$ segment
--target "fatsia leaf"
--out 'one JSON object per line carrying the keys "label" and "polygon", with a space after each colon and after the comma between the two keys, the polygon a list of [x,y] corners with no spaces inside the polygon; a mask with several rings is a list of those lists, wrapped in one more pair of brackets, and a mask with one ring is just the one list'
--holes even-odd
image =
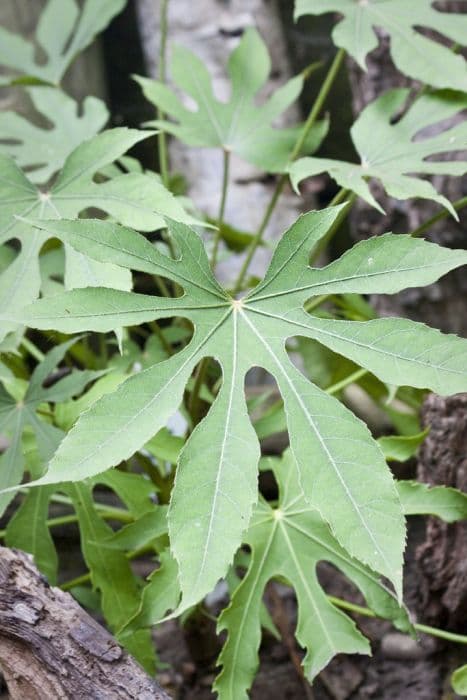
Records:
{"label": "fatsia leaf", "polygon": [[[123,174],[97,184],[93,179],[103,166],[114,161],[133,145],[148,137],[151,133],[121,128],[106,131],[81,144],[69,155],[59,176],[48,191],[41,190],[31,183],[11,158],[0,154],[2,177],[0,184],[0,244],[17,238],[21,244],[21,249],[17,256],[0,276],[0,312],[17,309],[38,297],[41,282],[38,257],[42,246],[49,236],[31,224],[30,219],[56,219],[76,217],[90,207],[103,210],[123,223],[144,231],[157,229],[164,225],[164,215],[178,220],[192,221],[174,197],[153,177],[139,173]],[[131,275],[112,264],[103,264],[88,256],[86,249],[78,252],[65,245],[65,281],[69,287],[102,286],[112,285],[128,290],[131,285]],[[3,323],[0,333],[0,338],[15,328],[14,324]],[[60,229],[56,228],[53,235],[60,238]]]}
{"label": "fatsia leaf", "polygon": [[6,531],[5,540],[7,546],[17,548],[32,554],[36,566],[47,578],[51,585],[56,585],[58,564],[58,557],[47,521],[49,513],[49,501],[55,490],[55,486],[46,486],[29,491],[24,500],[8,523]]}
{"label": "fatsia leaf", "polygon": [[378,438],[378,443],[386,459],[392,461],[405,462],[416,454],[420,446],[424,441],[429,432],[429,427],[425,431],[412,435],[397,435],[385,436]]}
{"label": "fatsia leaf", "polygon": [[288,451],[282,461],[271,465],[279,487],[279,501],[276,509],[262,500],[256,508],[245,540],[252,550],[251,561],[245,576],[233,595],[230,605],[221,615],[218,625],[219,631],[227,630],[228,637],[217,663],[223,668],[214,685],[220,700],[246,700],[258,663],[258,653],[261,637],[260,610],[265,585],[274,577],[283,577],[294,587],[298,603],[297,640],[306,650],[303,666],[307,678],[311,681],[337,653],[351,653],[370,654],[370,646],[349,617],[332,605],[318,582],[316,568],[319,561],[327,561],[343,572],[360,590],[376,614],[392,620],[400,629],[408,629],[410,625],[405,613],[398,605],[393,595],[371,570],[358,563],[337,542],[317,511],[311,509],[301,490],[297,469],[292,454]]}
{"label": "fatsia leaf", "polygon": [[[44,387],[44,382],[63,358],[70,346],[77,342],[76,338],[53,348],[37,366],[31,376],[30,382],[23,398],[18,400],[0,384],[0,432],[9,437],[10,445],[0,458],[0,483],[2,487],[18,484],[22,478],[25,465],[21,442],[24,430],[28,426],[33,431],[42,465],[47,464],[63,437],[63,432],[54,426],[40,418],[36,412],[42,403],[55,403],[79,394],[94,379],[100,376],[103,372],[83,371],[76,370],[49,387]],[[41,498],[32,497],[30,507],[44,511],[47,502]],[[8,495],[4,495],[0,497],[1,511],[5,508],[9,501]]]}
{"label": "fatsia leaf", "polygon": [[[168,299],[100,288],[76,290],[31,305],[18,320],[41,329],[53,328],[69,334],[83,329],[105,332],[113,327],[172,316],[186,317],[195,327],[191,341],[181,352],[129,378],[114,392],[103,397],[84,413],[60,446],[40,484],[83,479],[127,459],[162,428],[181,403],[184,389],[196,364],[204,357],[214,357],[221,365],[223,384],[208,414],[193,433],[182,451],[169,512],[170,542],[180,568],[183,609],[207,593],[226,572],[249,521],[255,501],[258,446],[245,409],[244,377],[250,366],[262,366],[276,378],[284,401],[291,444],[306,497],[330,526],[335,537],[349,553],[393,581],[400,595],[405,528],[397,492],[381,451],[364,424],[338,401],[308,381],[294,366],[285,349],[287,339],[298,334],[311,337],[358,362],[387,383],[413,385],[443,391],[461,391],[467,388],[465,357],[467,343],[406,320],[384,319],[365,322],[338,321],[313,317],[304,311],[305,302],[324,288],[341,292],[392,292],[403,287],[403,272],[409,264],[412,273],[405,276],[407,285],[425,284],[466,261],[465,251],[447,251],[424,241],[391,235],[362,243],[339,262],[320,269],[308,267],[309,254],[340,215],[340,207],[303,215],[280,240],[264,280],[244,299],[231,299],[214,279],[200,238],[184,224],[168,223],[179,258],[168,258],[137,234],[110,222],[60,222],[62,241],[103,261],[170,278],[184,289],[183,297]],[[368,250],[375,262],[376,275],[368,276]],[[399,239],[405,254],[386,254]]]}
{"label": "fatsia leaf", "polygon": [[[231,82],[231,93],[228,102],[219,101],[214,95],[210,76],[201,60],[181,45],[172,48],[171,72],[174,83],[196,102],[196,110],[185,107],[176,94],[165,85],[157,81],[136,77],[147,99],[177,121],[157,120],[149,124],[162,128],[190,146],[221,148],[227,152],[232,152],[267,172],[284,172],[301,128],[274,128],[270,125],[296,100],[302,89],[304,77],[299,75],[280,88],[260,107],[255,102],[255,95],[265,84],[269,76],[271,65],[266,46],[255,29],[249,27],[243,35],[239,45],[231,55],[228,64],[228,71]],[[304,146],[304,152],[310,153],[316,150],[327,132],[327,121],[320,121],[313,127]]]}
{"label": "fatsia leaf", "polygon": [[310,157],[302,158],[290,166],[290,176],[295,188],[304,178],[326,172],[344,188],[351,190],[380,211],[385,213],[371,193],[367,180],[373,178],[379,179],[388,194],[398,199],[421,198],[434,200],[446,207],[456,219],[457,214],[448,200],[438,193],[430,182],[417,178],[413,174],[431,174],[462,175],[465,171],[465,161],[451,159],[427,160],[428,157],[465,150],[467,143],[467,125],[465,121],[436,132],[430,131],[429,135],[420,132],[448,119],[467,107],[467,95],[458,93],[446,92],[427,93],[418,98],[408,111],[395,124],[391,121],[407,100],[409,91],[405,89],[389,90],[367,106],[358,117],[351,130],[352,139],[361,163],[351,163],[343,161]]}
{"label": "fatsia leaf", "polygon": [[[126,4],[126,0],[85,0],[80,11],[77,0],[49,0],[39,19],[34,42],[30,42],[18,35],[12,34],[4,28],[0,28],[0,65],[8,67],[16,74],[7,78],[2,78],[2,84],[7,84],[18,79],[18,74],[26,79],[55,84],[59,83],[74,58],[93,41],[94,37],[107,26],[111,19],[119,13]],[[36,62],[36,43],[47,56],[44,62]]]}
{"label": "fatsia leaf", "polygon": [[[112,530],[99,515],[93,501],[89,484],[72,484],[62,488],[72,500],[79,522],[82,554],[90,571],[93,587],[100,591],[104,616],[112,629],[117,632],[128,619],[128,615],[137,611],[140,604],[137,580],[124,553],[116,549],[107,548],[106,542],[112,534]],[[155,673],[155,657],[149,630],[139,630],[122,640],[127,649],[143,664],[149,673]],[[148,650],[150,654],[148,661]]]}
{"label": "fatsia leaf", "polygon": [[391,56],[397,68],[406,75],[436,87],[457,89],[467,91],[467,71],[464,59],[431,37],[425,36],[415,29],[431,29],[453,41],[465,45],[467,33],[467,19],[465,15],[442,11],[434,7],[434,0],[413,0],[409,3],[404,0],[359,0],[295,0],[295,18],[310,14],[316,15],[331,12],[339,12],[343,17],[332,33],[334,43],[347,51],[359,64],[366,71],[366,55],[378,46],[377,28],[384,30],[390,37]]}
{"label": "fatsia leaf", "polygon": [[447,522],[455,522],[459,520],[467,520],[467,494],[453,488],[441,486],[432,486],[414,481],[398,481],[397,486],[403,509],[406,515],[434,515],[442,519]]}
{"label": "fatsia leaf", "polygon": [[0,114],[0,132],[1,136],[0,151],[11,156],[23,170],[27,170],[30,181],[36,184],[46,183],[63,165],[69,154],[84,141],[94,137],[105,125],[108,119],[108,113],[104,102],[94,97],[86,97],[81,107],[71,98],[61,91],[54,88],[44,87],[30,87],[25,89],[32,101],[34,108],[54,126],[50,128],[40,128],[20,115],[13,112],[4,112]]}
{"label": "fatsia leaf", "polygon": [[463,696],[467,696],[467,665],[463,665],[454,671],[451,676],[451,684],[453,689],[458,695]]}

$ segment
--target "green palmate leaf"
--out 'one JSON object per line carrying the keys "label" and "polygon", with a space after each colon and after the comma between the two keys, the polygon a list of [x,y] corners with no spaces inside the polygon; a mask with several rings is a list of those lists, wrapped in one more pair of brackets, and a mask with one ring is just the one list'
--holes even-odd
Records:
{"label": "green palmate leaf", "polygon": [[459,695],[463,696],[467,696],[467,665],[463,665],[465,666],[460,667],[454,671],[451,677],[451,684],[454,691]]}
{"label": "green palmate leaf", "polygon": [[467,33],[467,19],[465,15],[445,12],[435,8],[433,0],[412,0],[409,4],[404,0],[326,0],[295,0],[295,18],[310,14],[316,15],[331,12],[337,12],[344,16],[333,31],[333,40],[336,45],[346,49],[365,71],[367,54],[378,46],[378,38],[375,28],[383,29],[390,37],[391,56],[397,68],[409,76],[436,87],[457,89],[467,91],[467,71],[464,59],[433,39],[423,35],[415,29],[431,29],[453,41],[465,45]]}
{"label": "green palmate leaf", "polygon": [[[196,102],[196,110],[186,108],[172,90],[162,83],[140,77],[136,78],[148,99],[176,121],[158,120],[150,123],[169,132],[185,143],[192,146],[220,148],[238,155],[247,161],[268,172],[280,172],[285,170],[300,131],[300,127],[276,129],[270,125],[296,100],[302,89],[304,79],[302,75],[296,77],[278,90],[261,106],[256,105],[255,98],[258,91],[265,85],[270,73],[271,65],[266,46],[255,29],[250,28],[244,34],[237,49],[231,54],[228,65],[228,71],[231,82],[231,94],[227,103],[217,100],[213,92],[211,78],[202,61],[182,46],[175,46],[172,51],[171,72],[174,83]],[[312,129],[304,148],[304,152],[310,153],[316,150],[327,131],[327,121],[320,121]]]}
{"label": "green palmate leaf", "polygon": [[[85,0],[81,10],[75,0],[49,0],[41,16],[36,30],[35,43],[29,42],[18,35],[13,34],[0,27],[0,65],[10,68],[15,75],[2,79],[2,84],[14,82],[18,75],[41,82],[58,84],[76,55],[88,46],[97,34],[105,28],[112,18],[120,12],[126,4],[126,0]],[[45,53],[47,59],[43,62],[36,61],[36,43]]]}
{"label": "green palmate leaf", "polygon": [[[184,295],[173,300],[107,289],[80,289],[33,304],[18,320],[41,329],[55,328],[67,334],[86,329],[105,333],[115,327],[171,316],[187,318],[194,326],[193,338],[181,352],[131,377],[115,391],[95,403],[78,421],[60,447],[41,483],[83,479],[128,458],[162,428],[181,403],[184,389],[196,364],[204,357],[214,357],[221,366],[223,383],[207,417],[196,427],[181,454],[169,512],[169,529],[172,549],[179,565],[183,608],[195,603],[225,574],[248,523],[256,500],[258,442],[246,413],[243,378],[251,366],[262,366],[276,378],[284,402],[292,451],[296,458],[306,498],[330,526],[335,537],[349,553],[392,580],[400,594],[405,529],[397,492],[381,451],[364,424],[334,398],[308,381],[293,365],[284,347],[288,338],[298,335],[312,338],[357,362],[384,382],[431,388],[442,393],[467,389],[466,354],[467,342],[406,320],[386,319],[358,322],[323,319],[306,314],[303,304],[316,293],[391,293],[409,285],[426,284],[467,261],[466,251],[451,251],[421,240],[391,235],[362,242],[341,259],[322,269],[309,268],[309,254],[340,215],[340,207],[303,215],[280,240],[264,280],[242,300],[230,299],[213,277],[200,238],[186,226],[173,222],[168,226],[179,255],[177,260],[166,257],[135,233],[110,222],[59,222],[62,241],[102,262],[123,265],[171,279],[183,288]],[[52,235],[57,223],[41,223]]]}
{"label": "green palmate leaf", "polygon": [[3,112],[0,116],[0,132],[1,136],[0,151],[14,158],[17,164],[28,172],[29,179],[36,184],[46,183],[63,165],[69,154],[84,141],[96,135],[104,126],[108,119],[108,112],[104,103],[97,98],[88,97],[84,100],[81,108],[74,100],[58,89],[46,87],[30,87],[25,90],[31,99],[36,110],[52,124],[54,128],[40,128],[23,117],[13,112]]}
{"label": "green palmate leaf", "polygon": [[[102,167],[118,158],[131,147],[149,136],[149,132],[118,128],[104,132],[81,144],[69,155],[61,172],[49,191],[38,190],[26,177],[13,160],[0,154],[0,165],[3,175],[0,184],[0,244],[17,238],[21,243],[21,251],[0,277],[0,313],[20,308],[38,296],[41,283],[39,260],[40,249],[49,236],[31,225],[29,219],[46,219],[74,218],[90,207],[102,210],[123,223],[144,231],[157,229],[164,225],[163,215],[179,220],[192,221],[172,195],[153,177],[139,173],[122,174],[104,182],[96,183],[94,177]],[[65,282],[68,287],[111,286],[128,290],[131,286],[131,274],[113,264],[99,262],[87,255],[87,250],[78,252],[65,244]],[[15,329],[15,324],[2,323],[0,339],[8,332]],[[60,229],[54,230],[54,236],[60,238]]]}
{"label": "green palmate leaf", "polygon": [[338,652],[370,654],[370,644],[358,630],[350,618],[331,604],[318,582],[316,568],[320,561],[330,562],[344,573],[362,592],[371,608],[379,615],[391,619],[400,629],[408,629],[410,625],[404,611],[398,605],[393,595],[371,570],[358,563],[337,542],[317,511],[311,509],[301,490],[298,473],[292,454],[288,451],[282,461],[271,465],[279,487],[280,494],[277,509],[262,500],[255,510],[250,527],[245,539],[252,549],[251,563],[243,580],[234,593],[230,605],[220,616],[218,628],[229,633],[218,662],[223,669],[214,686],[221,700],[246,700],[258,663],[258,653],[261,637],[260,610],[265,585],[274,577],[283,577],[294,587],[298,603],[297,640],[307,651],[303,663],[306,677],[311,681]]}
{"label": "green palmate leaf", "polygon": [[151,575],[148,583],[143,590],[140,607],[137,612],[124,626],[121,638],[125,639],[126,635],[139,629],[152,626],[158,623],[169,610],[173,610],[177,605],[180,594],[178,583],[178,565],[168,549],[160,553],[160,565]]}
{"label": "green palmate leaf", "polygon": [[462,175],[465,171],[465,161],[450,159],[434,161],[426,158],[465,149],[467,144],[467,125],[465,121],[428,135],[422,133],[425,129],[452,117],[467,107],[467,95],[458,93],[442,92],[427,93],[418,98],[401,119],[392,124],[392,119],[405,104],[409,93],[408,89],[395,89],[387,92],[366,107],[356,121],[351,130],[352,139],[361,163],[350,163],[342,161],[318,158],[303,158],[290,166],[290,176],[295,187],[305,178],[327,171],[341,186],[354,192],[380,211],[384,213],[381,207],[372,195],[367,180],[371,178],[379,179],[388,194],[399,199],[416,197],[434,200],[443,205],[457,218],[457,214],[448,200],[438,193],[430,182],[417,178],[413,174],[431,174]]}
{"label": "green palmate leaf", "polygon": [[[29,385],[23,398],[19,400],[0,384],[0,433],[9,437],[9,447],[0,457],[0,483],[2,488],[20,483],[25,466],[21,442],[24,430],[27,426],[33,431],[42,465],[47,464],[64,435],[62,431],[39,417],[37,411],[42,403],[55,403],[72,397],[82,392],[85,386],[103,373],[86,370],[82,371],[76,370],[51,386],[44,389],[43,384],[65,355],[67,351],[76,341],[76,338],[57,346],[46,355],[42,363],[38,365],[32,374]],[[44,501],[39,498],[31,498],[32,508],[45,509]],[[0,510],[3,511],[10,499],[9,495],[0,496]]]}
{"label": "green palmate leaf", "polygon": [[437,516],[447,522],[454,522],[460,520],[467,520],[467,494],[455,489],[442,486],[429,487],[429,485],[413,481],[398,481],[397,486],[403,508],[406,515],[417,515],[421,514]]}
{"label": "green palmate leaf", "polygon": [[55,490],[55,486],[47,486],[31,490],[26,496],[23,502],[9,521],[6,531],[5,541],[7,546],[20,549],[33,555],[36,566],[47,578],[51,585],[56,585],[57,580],[58,558],[54,543],[51,536],[47,522],[49,511],[49,501]]}
{"label": "green palmate leaf", "polygon": [[378,438],[378,443],[386,459],[392,461],[405,462],[416,454],[420,446],[424,441],[429,432],[429,427],[425,431],[412,435],[405,436],[395,435]]}
{"label": "green palmate leaf", "polygon": [[[112,530],[99,515],[93,502],[90,486],[83,484],[75,484],[62,487],[72,500],[79,522],[82,554],[90,571],[93,587],[101,592],[102,613],[113,630],[118,631],[127,620],[129,615],[137,613],[140,602],[137,581],[132,571],[128,560],[123,552],[107,547],[107,541],[112,534]],[[155,659],[149,630],[139,630],[122,640],[126,647],[145,667],[148,672],[155,673]]]}

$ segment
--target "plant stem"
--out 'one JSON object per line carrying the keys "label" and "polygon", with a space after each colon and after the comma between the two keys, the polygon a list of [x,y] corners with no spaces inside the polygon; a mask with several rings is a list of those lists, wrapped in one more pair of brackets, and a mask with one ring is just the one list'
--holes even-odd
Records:
{"label": "plant stem", "polygon": [[[340,48],[335,56],[327,75],[322,85],[299,137],[291,154],[290,161],[294,161],[300,154],[304,144],[311,129],[314,125],[325,102],[345,56],[345,50]],[[251,261],[256,250],[263,240],[263,236],[281,194],[288,179],[288,173],[282,173],[278,181],[270,202],[267,208],[259,228],[251,244],[244,262],[241,269],[233,290],[234,294],[238,293],[243,285],[244,279],[249,268]]]}
{"label": "plant stem", "polygon": [[161,342],[163,348],[167,353],[170,357],[173,353],[172,347],[164,335],[157,321],[152,321],[149,325],[151,329]]}
{"label": "plant stem", "polygon": [[331,294],[326,294],[328,295],[324,295],[318,296],[313,298],[305,304],[304,308],[306,312],[309,312],[320,306],[332,296]]}
{"label": "plant stem", "polygon": [[349,195],[351,196],[349,190],[345,188],[341,188],[327,206],[330,207],[335,206],[339,204]]}
{"label": "plant stem", "polygon": [[[91,582],[91,572],[88,572],[66,582],[60,585],[61,591],[67,591],[73,588],[73,587]],[[125,554],[126,558],[130,561],[135,558],[139,556],[147,551],[153,551],[153,548],[145,546],[136,550],[129,552]]]}
{"label": "plant stem", "polygon": [[37,361],[42,362],[45,356],[25,335],[21,340],[21,344],[25,349],[25,350],[31,354]]}
{"label": "plant stem", "polygon": [[[446,209],[442,209],[442,210],[422,224],[409,234],[413,237],[419,237],[433,225],[439,221],[442,220],[450,215],[450,212]],[[452,203],[453,208],[458,211],[467,206],[467,196]]]}
{"label": "plant stem", "polygon": [[[169,0],[161,0],[160,17],[160,39],[159,54],[158,77],[160,82],[166,83],[166,54],[168,27],[168,6]],[[158,144],[159,162],[162,181],[165,187],[168,187],[169,181],[169,168],[168,159],[167,138],[165,132],[161,130],[158,136]],[[158,108],[157,115],[158,120],[163,120],[165,116],[163,112]]]}
{"label": "plant stem", "polygon": [[354,383],[367,374],[368,374],[368,371],[364,369],[359,369],[340,381],[332,385],[325,390],[327,394],[333,395],[337,393],[351,384]]}
{"label": "plant stem", "polygon": [[[338,231],[341,225],[351,211],[352,205],[356,198],[356,193],[350,193],[348,199],[347,205],[340,212],[334,223],[313,249],[310,256],[310,264],[317,260],[317,259]],[[337,198],[342,192],[344,197],[348,194],[348,190],[341,190],[332,201],[331,204],[338,204]]]}
{"label": "plant stem", "polygon": [[208,357],[203,359],[198,366],[195,377],[195,383],[192,391],[188,408],[193,422],[193,427],[195,427],[199,421],[200,405],[200,391],[205,380],[210,361]]}
{"label": "plant stem", "polygon": [[292,152],[290,160],[293,161],[299,156],[310,130],[315,123],[322,109],[345,57],[345,49],[339,49],[334,58],[327,75],[322,85],[303,128],[300,136]]}
{"label": "plant stem", "polygon": [[[467,645],[467,636],[454,633],[418,623],[414,623],[413,627],[418,631],[423,633],[457,643]],[[374,613],[371,609],[357,605],[345,600],[332,596],[328,596],[328,599],[331,603],[340,608],[363,616],[382,619],[386,619]]]}
{"label": "plant stem", "polygon": [[227,198],[229,180],[230,162],[230,151],[223,149],[223,176],[221,197],[217,222],[217,229],[214,241],[214,245],[212,253],[211,266],[214,271],[217,263],[218,250],[220,241],[222,235],[222,227],[224,220],[225,209]]}
{"label": "plant stem", "polygon": [[[130,514],[125,511],[106,507],[105,510],[97,509],[101,517],[106,520],[115,520],[126,524],[131,523],[135,520]],[[47,527],[50,528],[59,527],[63,525],[78,523],[78,517],[74,514],[70,514],[68,515],[61,516],[49,519],[46,522]],[[6,535],[6,530],[0,530],[0,539],[4,539]]]}
{"label": "plant stem", "polygon": [[256,234],[250,245],[250,247],[241,268],[240,272],[233,289],[233,294],[238,293],[243,285],[244,279],[251,263],[252,258],[258,247],[262,242],[264,234],[273,212],[280,197],[288,177],[288,174],[282,174],[277,183],[273,195],[265,212],[264,216]]}

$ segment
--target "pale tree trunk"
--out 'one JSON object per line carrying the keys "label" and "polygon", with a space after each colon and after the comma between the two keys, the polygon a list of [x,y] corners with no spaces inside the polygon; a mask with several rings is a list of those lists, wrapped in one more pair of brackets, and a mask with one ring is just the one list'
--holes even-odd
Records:
{"label": "pale tree trunk", "polygon": [[[271,77],[263,98],[292,76],[276,3],[265,0],[230,0],[226,2],[215,0],[173,0],[169,5],[168,21],[169,25],[168,56],[172,43],[177,43],[190,50],[202,59],[213,78],[214,91],[219,99],[228,99],[230,88],[226,72],[227,58],[238,44],[244,30],[254,25],[263,37],[272,55]],[[222,155],[219,150],[187,147],[174,139],[170,142],[171,168],[184,175],[188,185],[188,193],[198,207],[214,218],[218,215],[222,181]],[[225,214],[225,221],[241,230],[255,232],[261,223],[262,217],[274,190],[275,180],[233,155],[230,170],[231,178]],[[159,19],[161,0],[137,0],[140,28],[149,74],[157,76],[160,33]],[[277,239],[300,214],[302,202],[289,190],[280,200],[266,232],[266,239]],[[218,265],[220,278],[227,284],[235,279],[242,261],[241,255]],[[271,251],[260,247],[255,254],[251,268],[251,274],[262,276]],[[296,123],[300,118],[297,110],[291,109],[282,123]]]}

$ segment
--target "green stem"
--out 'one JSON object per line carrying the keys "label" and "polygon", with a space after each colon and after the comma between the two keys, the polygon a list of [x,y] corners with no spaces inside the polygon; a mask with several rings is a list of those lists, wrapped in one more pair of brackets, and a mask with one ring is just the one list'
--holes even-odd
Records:
{"label": "green stem", "polygon": [[280,197],[288,177],[286,174],[282,174],[278,181],[272,197],[267,208],[257,232],[250,245],[248,252],[244,261],[233,289],[233,293],[234,295],[238,293],[242,287],[245,277],[257,248],[262,242],[264,234],[273,212]]}
{"label": "green stem", "polygon": [[212,254],[211,266],[214,271],[218,260],[217,259],[220,240],[222,236],[222,229],[224,218],[228,189],[230,165],[230,151],[224,149],[223,154],[223,176],[221,197],[218,217],[217,220],[217,227]]}
{"label": "green stem", "polygon": [[333,199],[329,206],[337,204],[341,201],[340,197],[344,198],[348,196],[347,206],[343,207],[333,224],[324,236],[314,248],[310,257],[310,264],[312,264],[320,255],[338,231],[341,225],[348,215],[351,210],[353,202],[356,200],[357,195],[354,192],[349,194],[348,190],[342,189]]}
{"label": "green stem", "polygon": [[164,335],[157,321],[152,321],[149,325],[151,329],[161,342],[162,346],[169,356],[173,355],[173,351],[172,347]]}
{"label": "green stem", "polygon": [[[329,70],[293,150],[290,158],[290,162],[294,160],[299,156],[311,129],[314,125],[323,107],[335,79],[341,66],[345,56],[345,49],[339,49],[333,61]],[[244,262],[241,269],[233,290],[233,294],[238,293],[242,287],[247,272],[254,254],[261,243],[266,229],[281,194],[288,179],[288,174],[283,172],[278,181],[270,202],[267,208],[259,228],[251,244]]]}
{"label": "green stem", "polygon": [[327,393],[332,395],[337,393],[351,384],[354,383],[367,374],[368,374],[368,371],[364,369],[359,369],[340,381],[332,385],[325,390]]}
{"label": "green stem", "polygon": [[200,391],[205,380],[210,361],[208,357],[203,359],[198,366],[195,378],[195,383],[192,391],[188,408],[193,422],[193,427],[195,427],[199,421],[200,407]]}
{"label": "green stem", "polygon": [[305,304],[304,308],[306,312],[310,312],[320,306],[326,301],[334,295],[326,294],[328,295],[323,295],[315,297],[309,301]]}
{"label": "green stem", "polygon": [[[447,209],[442,209],[441,211],[426,221],[413,231],[409,234],[413,237],[416,237],[420,236],[433,226],[437,222],[446,218],[451,214]],[[453,208],[458,211],[467,206],[467,196],[452,203]]]}
{"label": "green stem", "polygon": [[[417,631],[449,641],[467,645],[467,636],[450,632],[422,624],[414,623],[414,627]],[[373,618],[386,619],[378,615],[375,612],[368,608],[357,605],[345,600],[332,596],[328,596],[328,599],[331,603],[340,608],[364,616]]]}
{"label": "green stem", "polygon": [[341,203],[346,197],[350,195],[350,191],[349,190],[345,188],[341,188],[327,206],[330,207],[335,206]]}
{"label": "green stem", "polygon": [[[128,513],[119,509],[107,508],[106,506],[105,510],[98,509],[99,515],[106,520],[115,520],[126,524],[134,522],[134,518]],[[52,528],[59,527],[64,525],[77,523],[79,520],[75,514],[71,514],[62,516],[49,519],[45,522],[48,528]],[[4,539],[6,535],[6,529],[4,530],[0,530],[0,539]]]}
{"label": "green stem", "polygon": [[[86,584],[91,582],[91,572],[86,572],[88,573],[83,574],[60,585],[61,590],[67,591],[78,585]],[[130,561],[147,552],[147,551],[154,552],[153,548],[150,546],[146,546],[125,554],[126,558]]]}
{"label": "green stem", "polygon": [[21,341],[21,345],[25,348],[25,350],[31,354],[37,361],[42,362],[45,356],[28,338],[24,336]]}
{"label": "green stem", "polygon": [[314,125],[322,109],[341,66],[345,57],[346,52],[341,47],[336,54],[325,79],[322,85],[303,128],[300,136],[292,152],[290,160],[293,161],[299,156],[304,145],[307,137],[311,129]]}
{"label": "green stem", "polygon": [[[168,29],[168,6],[169,0],[161,0],[160,17],[160,39],[159,56],[158,77],[160,82],[166,83],[166,53]],[[158,146],[159,160],[162,182],[166,188],[169,184],[169,168],[168,157],[167,138],[165,133],[162,129],[158,135]],[[157,115],[158,120],[163,120],[165,116],[163,112],[158,108]]]}

